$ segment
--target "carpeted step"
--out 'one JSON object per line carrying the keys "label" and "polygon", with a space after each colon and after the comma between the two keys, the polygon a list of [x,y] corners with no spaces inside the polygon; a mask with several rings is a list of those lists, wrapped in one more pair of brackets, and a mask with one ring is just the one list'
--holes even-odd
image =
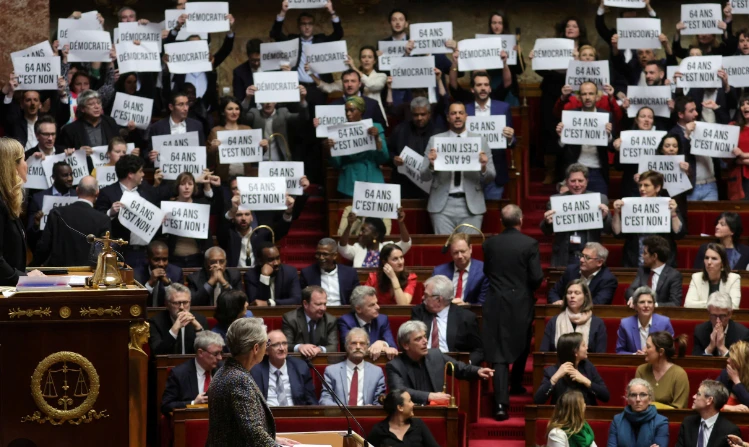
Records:
{"label": "carpeted step", "polygon": [[517,440],[523,440],[525,436],[525,420],[523,416],[511,416],[508,420],[499,422],[489,417],[480,417],[476,423],[470,424],[468,432],[469,440],[478,439],[494,441]]}

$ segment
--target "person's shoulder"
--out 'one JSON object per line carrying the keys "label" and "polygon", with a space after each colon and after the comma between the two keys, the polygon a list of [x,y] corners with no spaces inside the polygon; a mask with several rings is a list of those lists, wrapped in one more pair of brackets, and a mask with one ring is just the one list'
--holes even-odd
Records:
{"label": "person's shoulder", "polygon": [[[386,324],[390,322],[389,321],[388,315],[384,314],[385,313],[380,313],[376,319],[376,321],[382,325],[382,324]],[[353,318],[353,314],[345,314],[348,315],[352,315],[352,319]],[[344,316],[340,317],[343,318],[343,317]]]}
{"label": "person's shoulder", "polygon": [[294,320],[298,318],[301,310],[302,314],[303,312],[302,308],[297,308],[299,309],[294,309],[287,312],[283,314],[282,318],[285,320]]}
{"label": "person's shoulder", "polygon": [[149,318],[152,327],[159,329],[164,329],[164,327],[171,327],[171,321],[168,310],[165,309],[156,313],[156,314]]}
{"label": "person's shoulder", "polygon": [[290,274],[298,275],[298,272],[296,268],[288,264],[281,264],[281,268],[285,273]]}
{"label": "person's shoulder", "polygon": [[[311,274],[315,273],[315,269],[319,268],[318,267],[317,264],[312,264],[305,267],[300,270],[300,274],[303,276],[311,275]],[[341,266],[339,263],[339,270]]]}
{"label": "person's shoulder", "polygon": [[730,272],[728,274],[728,280],[731,281],[739,281],[741,280],[741,276],[738,273]]}
{"label": "person's shoulder", "polygon": [[303,371],[308,370],[308,368],[305,362],[299,358],[290,356],[287,356],[286,360],[289,366],[300,371],[301,372],[305,372]]}
{"label": "person's shoulder", "polygon": [[172,371],[175,376],[187,373],[196,371],[195,362],[194,358],[191,358],[173,368]]}
{"label": "person's shoulder", "polygon": [[688,380],[688,375],[684,369],[684,368],[678,365],[674,364],[669,369],[669,371],[673,370],[672,374],[678,379],[681,380],[681,379]]}
{"label": "person's shoulder", "polygon": [[702,281],[703,277],[703,273],[704,272],[700,271],[692,274],[691,277],[692,281]]}

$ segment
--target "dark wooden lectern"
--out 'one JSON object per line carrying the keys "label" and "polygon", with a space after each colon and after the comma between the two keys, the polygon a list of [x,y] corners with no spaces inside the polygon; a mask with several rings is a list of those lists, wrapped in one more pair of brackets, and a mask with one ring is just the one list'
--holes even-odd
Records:
{"label": "dark wooden lectern", "polygon": [[141,347],[147,342],[149,331],[145,320],[146,290],[138,286],[129,286],[125,289],[94,290],[78,289],[59,291],[18,293],[8,299],[0,299],[0,447],[6,447],[19,438],[31,441],[20,445],[72,447],[100,445],[111,447],[146,446],[146,415],[147,357]]}

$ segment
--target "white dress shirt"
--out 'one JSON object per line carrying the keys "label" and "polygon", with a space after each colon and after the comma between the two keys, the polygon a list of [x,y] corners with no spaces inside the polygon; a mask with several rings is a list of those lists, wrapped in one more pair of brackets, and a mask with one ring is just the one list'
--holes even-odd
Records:
{"label": "white dress shirt", "polygon": [[194,85],[196,90],[196,98],[202,98],[205,94],[207,90],[208,84],[206,73],[202,72],[197,73],[189,73],[185,75],[185,82],[190,83]]}
{"label": "white dress shirt", "polygon": [[[358,385],[357,406],[361,406],[365,405],[364,398],[364,361],[357,365],[347,359],[346,362],[347,386],[347,392],[350,392],[352,380],[353,379],[354,369],[356,366],[358,369]],[[346,403],[349,401],[346,399]]]}
{"label": "white dress shirt", "polygon": [[[471,259],[468,264],[465,268],[462,277],[462,292],[461,290],[462,295],[459,297],[455,295],[456,298],[464,298],[465,294],[466,287],[471,264]],[[454,289],[454,293],[457,294],[457,288],[459,276],[459,270],[456,265],[454,268],[454,273],[452,281]]]}
{"label": "white dress shirt", "polygon": [[[440,351],[445,352],[450,352],[447,344],[446,336],[448,324],[448,315],[450,306],[445,307],[445,308],[435,315],[439,332],[439,347]],[[430,340],[430,346],[431,344],[431,338]]]}
{"label": "white dress shirt", "polygon": [[[700,424],[705,423],[705,427],[703,432],[704,447],[708,445],[708,441],[715,424],[720,413],[716,413],[715,415],[707,419],[701,419]],[[698,428],[698,434],[699,432],[699,426]]]}
{"label": "white dress shirt", "polygon": [[265,285],[269,287],[270,295],[268,302],[268,306],[276,306],[275,299],[275,292],[274,288],[275,282],[275,277],[271,276],[268,276],[261,274],[259,278],[260,282]]}
{"label": "white dress shirt", "polygon": [[[454,171],[451,173],[451,177],[449,185],[450,189],[449,190],[449,194],[464,193],[463,182],[463,177],[461,174],[461,183],[457,186],[454,185],[455,172]],[[463,129],[465,130],[460,134],[453,132],[452,130],[448,131],[449,137],[453,138],[457,137],[464,138],[468,137],[467,130]]]}
{"label": "white dress shirt", "polygon": [[206,379],[206,372],[199,364],[196,359],[195,361],[197,377],[198,389],[199,394],[203,393],[204,388]]}
{"label": "white dress shirt", "polygon": [[478,102],[475,102],[475,116],[491,116],[491,99],[488,99],[484,108],[481,108]]}
{"label": "white dress shirt", "polygon": [[273,365],[269,363],[269,380],[267,397],[266,402],[269,406],[279,406],[277,389],[278,383],[276,375],[277,370],[281,370],[281,377],[280,377],[287,400],[288,405],[290,406],[294,405],[290,385],[289,376],[287,370],[287,362],[284,361],[284,363],[281,368],[277,368]]}
{"label": "white dress shirt", "polygon": [[638,317],[638,324],[638,329],[640,337],[641,345],[641,349],[644,351],[646,347],[647,339],[649,335],[650,329],[652,325],[652,315],[648,323],[643,327]]}
{"label": "white dress shirt", "polygon": [[171,114],[168,119],[169,121],[170,129],[170,133],[173,135],[179,134],[183,134],[187,133],[186,124],[186,120],[184,120],[179,123],[175,123],[172,119]]}
{"label": "white dress shirt", "polygon": [[[255,263],[254,255],[250,242],[252,231],[250,230],[246,235],[242,236],[240,246],[240,251],[238,267],[254,267],[254,261]],[[247,265],[247,259],[249,253],[250,265]],[[250,245],[250,249],[248,254],[248,245]]]}
{"label": "white dress shirt", "polygon": [[26,145],[24,149],[27,150],[35,147],[38,143],[34,129],[36,121],[36,117],[33,121],[26,119],[27,125],[27,141]]}
{"label": "white dress shirt", "polygon": [[339,283],[337,265],[331,272],[327,272],[321,269],[320,271],[321,275],[321,287],[327,292],[327,306],[338,306],[342,304]]}
{"label": "white dress shirt", "polygon": [[665,264],[662,264],[661,266],[650,270],[653,272],[652,284],[651,288],[654,292],[657,288],[657,285],[660,277],[665,266]]}

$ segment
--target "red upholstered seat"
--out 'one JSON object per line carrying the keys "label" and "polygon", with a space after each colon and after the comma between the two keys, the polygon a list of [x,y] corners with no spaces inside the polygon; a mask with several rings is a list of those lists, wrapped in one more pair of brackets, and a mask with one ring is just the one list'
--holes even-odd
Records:
{"label": "red upholstered seat", "polygon": [[215,317],[207,317],[207,321],[209,329],[213,329],[217,324],[218,323]]}
{"label": "red upholstered seat", "polygon": [[208,420],[187,420],[185,423],[185,440],[186,438],[185,447],[204,447],[207,439],[208,431]]}

